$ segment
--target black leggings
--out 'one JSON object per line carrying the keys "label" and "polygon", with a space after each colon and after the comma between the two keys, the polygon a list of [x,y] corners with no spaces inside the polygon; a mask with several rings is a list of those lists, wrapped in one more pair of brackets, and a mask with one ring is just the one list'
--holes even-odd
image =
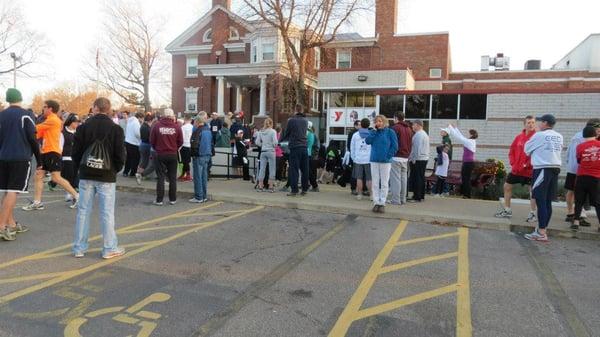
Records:
{"label": "black leggings", "polygon": [[126,161],[123,173],[125,175],[134,176],[137,171],[138,166],[140,161],[140,155],[139,146],[133,145],[125,142],[126,152]]}
{"label": "black leggings", "polygon": [[182,175],[187,174],[185,173],[190,173],[191,152],[191,148],[187,147],[181,147],[180,152],[181,162],[183,165]]}
{"label": "black leggings", "polygon": [[474,162],[464,162],[461,169],[461,193],[464,197],[471,198],[471,178],[472,172],[474,168]]}
{"label": "black leggings", "polygon": [[600,200],[598,200],[598,194],[600,191],[600,179],[592,176],[587,176],[577,176],[576,179],[574,194],[575,194],[575,220],[580,220],[582,209],[585,202],[588,197],[590,206],[595,207],[597,217],[600,223]]}

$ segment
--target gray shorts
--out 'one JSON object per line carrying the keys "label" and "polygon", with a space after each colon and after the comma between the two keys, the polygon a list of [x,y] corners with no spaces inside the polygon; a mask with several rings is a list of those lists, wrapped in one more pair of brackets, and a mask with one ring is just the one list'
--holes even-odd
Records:
{"label": "gray shorts", "polygon": [[353,166],[352,178],[359,179],[365,181],[371,181],[371,173],[370,164],[358,164],[354,163]]}

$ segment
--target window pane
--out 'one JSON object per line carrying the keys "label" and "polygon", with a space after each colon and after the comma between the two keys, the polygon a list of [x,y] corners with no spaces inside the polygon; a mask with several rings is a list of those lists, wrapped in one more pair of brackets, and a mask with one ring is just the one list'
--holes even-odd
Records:
{"label": "window pane", "polygon": [[433,95],[432,110],[432,119],[456,119],[457,117],[458,95]]}
{"label": "window pane", "polygon": [[351,52],[349,51],[338,51],[338,63],[337,68],[340,69],[346,69],[350,68],[351,58]]}
{"label": "window pane", "polygon": [[405,115],[407,119],[429,119],[429,95],[406,95],[406,104]]}
{"label": "window pane", "polygon": [[336,108],[345,107],[345,94],[342,92],[331,92],[330,95],[330,106]]}
{"label": "window pane", "polygon": [[375,107],[376,105],[376,95],[372,92],[365,92],[364,106],[367,107]]}
{"label": "window pane", "polygon": [[347,107],[363,107],[364,99],[363,100],[364,93],[362,92],[348,92],[347,95]]}
{"label": "window pane", "polygon": [[460,119],[486,119],[487,95],[461,95],[460,112]]}
{"label": "window pane", "polygon": [[267,44],[263,44],[263,61],[272,61],[274,58],[274,45],[271,43]]}
{"label": "window pane", "polygon": [[389,118],[393,118],[396,113],[403,111],[403,95],[387,95],[385,96],[380,96],[380,114],[381,114]]}
{"label": "window pane", "polygon": [[344,135],[345,129],[344,127],[333,127],[331,128],[330,129],[330,134],[335,135]]}

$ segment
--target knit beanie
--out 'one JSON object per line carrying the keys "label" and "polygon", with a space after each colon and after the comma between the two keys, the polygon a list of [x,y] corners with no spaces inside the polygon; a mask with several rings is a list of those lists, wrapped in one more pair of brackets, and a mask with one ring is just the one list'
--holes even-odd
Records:
{"label": "knit beanie", "polygon": [[23,101],[22,96],[19,90],[18,90],[14,88],[9,88],[6,92],[6,101],[9,103],[18,103]]}

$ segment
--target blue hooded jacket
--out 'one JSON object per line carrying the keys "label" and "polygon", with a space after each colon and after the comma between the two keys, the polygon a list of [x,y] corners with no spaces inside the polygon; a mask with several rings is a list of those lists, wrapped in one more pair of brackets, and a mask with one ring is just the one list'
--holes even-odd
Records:
{"label": "blue hooded jacket", "polygon": [[[199,149],[199,156],[211,156],[212,154],[212,133],[208,124],[206,124],[200,128],[203,130],[201,131]],[[193,131],[197,130],[197,127],[194,127]]]}
{"label": "blue hooded jacket", "polygon": [[376,163],[389,163],[392,161],[392,157],[394,156],[398,149],[398,144],[396,135],[394,131],[387,127],[382,128],[384,129],[372,130],[370,131],[368,136],[365,140],[366,143],[371,145],[371,156],[370,161]]}

